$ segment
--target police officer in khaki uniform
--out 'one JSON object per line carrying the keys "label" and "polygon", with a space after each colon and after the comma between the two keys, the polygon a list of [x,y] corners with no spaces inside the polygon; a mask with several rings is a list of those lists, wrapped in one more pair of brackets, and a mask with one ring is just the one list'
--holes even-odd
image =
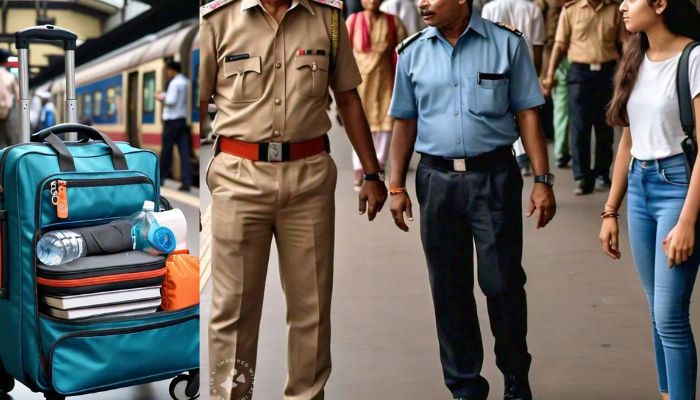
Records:
{"label": "police officer in khaki uniform", "polygon": [[208,102],[213,95],[218,112],[213,125],[217,138],[217,152],[209,167],[206,179],[212,195],[212,255],[213,287],[210,332],[210,393],[212,399],[251,399],[256,359],[258,335],[269,254],[273,235],[278,248],[280,274],[287,303],[288,345],[288,377],[283,397],[288,400],[320,400],[324,398],[324,387],[331,370],[330,341],[330,318],[333,263],[335,165],[329,154],[327,132],[332,126],[326,111],[329,85],[333,91],[350,140],[358,154],[366,174],[360,194],[360,214],[367,212],[370,220],[381,210],[387,195],[368,126],[356,88],[361,81],[341,12],[341,2],[336,0],[218,0],[203,6],[200,25],[201,45],[201,88],[200,107],[204,116]]}
{"label": "police officer in khaki uniform", "polygon": [[[601,187],[610,187],[609,173],[613,156],[613,128],[606,123],[605,108],[612,98],[614,72],[625,35],[618,3],[613,0],[573,0],[565,5],[560,17],[555,40],[555,44],[546,77],[542,82],[546,97],[550,94],[554,81],[554,75],[561,60],[567,53],[571,66],[567,79],[569,91],[571,145],[574,177],[579,182],[574,194],[581,195],[590,194],[594,190],[597,177]],[[595,165],[591,167],[591,128],[595,128],[596,139],[595,150]]]}

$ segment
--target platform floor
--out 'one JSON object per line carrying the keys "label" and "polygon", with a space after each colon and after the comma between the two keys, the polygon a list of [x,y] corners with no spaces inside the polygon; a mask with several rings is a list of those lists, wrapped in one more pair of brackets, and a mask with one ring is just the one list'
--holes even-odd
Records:
{"label": "platform floor", "polygon": [[[599,213],[607,197],[607,191],[579,198],[573,195],[574,184],[570,169],[560,170],[553,168],[557,181],[558,214],[550,226],[538,231],[533,220],[525,221],[525,250],[523,264],[528,274],[527,290],[529,303],[529,347],[533,357],[531,381],[536,400],[659,400],[651,343],[650,319],[640,283],[631,258],[625,228],[622,237],[623,258],[616,262],[602,255],[597,237],[600,227]],[[438,400],[452,398],[443,383],[426,267],[419,239],[419,219],[413,222],[409,234],[396,229],[387,208],[373,224],[357,214],[357,196],[353,191],[349,141],[336,125],[331,134],[333,155],[339,168],[337,199],[336,256],[333,307],[333,371],[326,389],[326,398],[330,400]],[[286,341],[285,306],[278,273],[277,255],[273,252],[270,261],[260,337],[254,399],[281,400],[286,376]],[[484,298],[477,287],[476,292],[485,351],[483,373],[491,385],[490,399],[502,399],[502,376],[496,367]],[[203,322],[207,322],[211,291],[209,286],[202,296]],[[698,308],[695,304],[691,311],[696,332],[700,332]],[[202,327],[202,360],[206,363],[206,330]],[[201,200],[204,208],[209,204],[206,188],[202,190]],[[523,196],[525,202],[532,187],[528,178]],[[206,399],[208,382],[204,373],[202,398]],[[411,196],[415,199],[412,173],[409,179]],[[202,156],[212,155],[209,148]]]}

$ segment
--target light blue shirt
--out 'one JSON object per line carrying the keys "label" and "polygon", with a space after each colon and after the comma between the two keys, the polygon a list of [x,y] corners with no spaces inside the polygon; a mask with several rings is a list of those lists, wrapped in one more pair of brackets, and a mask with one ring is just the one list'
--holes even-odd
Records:
{"label": "light blue shirt", "polygon": [[450,158],[472,157],[515,142],[519,135],[515,126],[514,113],[543,105],[544,101],[537,76],[526,42],[523,38],[480,17],[478,13],[472,12],[469,25],[453,48],[436,27],[426,28],[417,40],[406,47],[399,57],[393,96],[389,112],[392,117],[400,119],[417,119],[418,134],[415,148],[417,152]]}
{"label": "light blue shirt", "polygon": [[164,101],[163,114],[163,120],[168,121],[168,120],[183,119],[187,118],[188,113],[187,98],[189,82],[185,76],[179,73],[169,82]]}

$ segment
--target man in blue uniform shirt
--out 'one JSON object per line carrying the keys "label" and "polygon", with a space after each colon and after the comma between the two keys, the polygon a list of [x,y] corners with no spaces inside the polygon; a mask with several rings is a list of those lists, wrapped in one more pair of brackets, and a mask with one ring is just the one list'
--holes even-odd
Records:
{"label": "man in blue uniform shirt", "polygon": [[405,188],[408,163],[414,148],[422,155],[415,180],[421,215],[421,236],[427,261],[436,317],[441,359],[445,381],[456,399],[487,400],[489,385],[480,374],[483,360],[483,351],[473,291],[473,249],[476,248],[479,284],[486,295],[497,363],[505,378],[505,399],[532,399],[528,376],[531,358],[526,345],[527,311],[525,289],[526,276],[521,264],[523,227],[521,198],[523,183],[511,146],[520,135],[532,163],[535,182],[528,206],[528,217],[537,214],[537,228],[544,227],[554,216],[556,209],[545,144],[537,109],[544,101],[526,42],[517,30],[482,19],[471,7],[470,0],[421,0],[419,6],[424,20],[430,27],[403,42],[398,48],[399,56],[393,100],[389,112],[396,120],[392,143],[391,210],[396,225],[404,231],[408,230],[404,214],[412,221],[411,202]]}

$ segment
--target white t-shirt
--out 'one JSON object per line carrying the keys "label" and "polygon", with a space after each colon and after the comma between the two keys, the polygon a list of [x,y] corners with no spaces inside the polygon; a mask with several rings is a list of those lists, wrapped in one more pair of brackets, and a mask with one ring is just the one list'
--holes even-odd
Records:
{"label": "white t-shirt", "polygon": [[544,23],[544,18],[540,9],[532,2],[528,0],[496,0],[488,2],[484,5],[481,13],[482,18],[495,22],[502,22],[512,25],[522,32],[529,48],[531,59],[533,59],[533,46],[540,46],[545,44],[546,38]]}
{"label": "white t-shirt", "polygon": [[[651,160],[664,158],[683,153],[681,142],[685,137],[680,120],[680,114],[676,89],[677,69],[681,53],[665,61],[655,62],[650,61],[646,55],[640,67],[637,81],[628,101],[627,108],[630,124],[632,143],[631,153],[635,158],[643,160]],[[696,48],[691,52],[689,73],[690,77],[691,93],[694,98],[700,95],[700,48]]]}

